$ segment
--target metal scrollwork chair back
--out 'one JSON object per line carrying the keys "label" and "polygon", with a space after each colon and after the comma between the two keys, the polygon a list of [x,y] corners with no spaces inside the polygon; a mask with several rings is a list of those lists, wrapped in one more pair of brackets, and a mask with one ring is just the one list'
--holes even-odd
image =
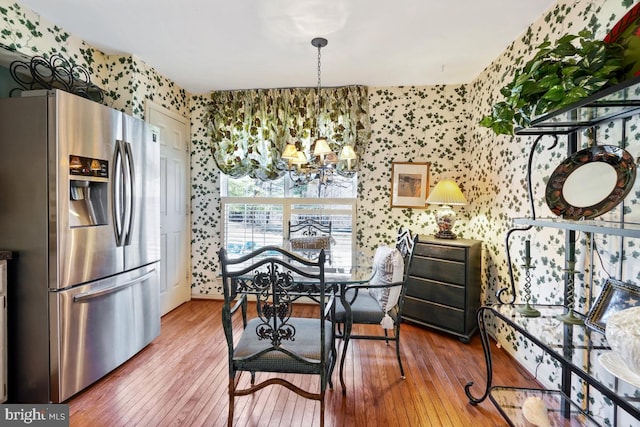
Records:
{"label": "metal scrollwork chair back", "polygon": [[[229,402],[228,425],[233,426],[235,397],[248,395],[270,385],[281,385],[306,398],[321,401],[321,425],[324,424],[325,393],[327,384],[332,387],[331,376],[336,360],[334,311],[335,291],[331,288],[325,289],[324,267],[325,255],[322,250],[316,261],[304,259],[279,247],[266,246],[238,258],[229,258],[225,249],[218,251],[222,272],[224,300],[222,322],[228,349],[229,383]],[[305,390],[278,376],[277,373],[319,375],[319,391]],[[296,317],[294,303],[303,297],[317,305],[316,317]],[[242,313],[242,331],[238,330],[238,321],[234,332],[233,318],[236,313]],[[240,383],[241,372],[250,372],[250,384]],[[248,307],[249,303],[255,303],[255,317],[247,320],[249,313]],[[260,381],[256,383],[256,373],[261,373]]]}
{"label": "metal scrollwork chair back", "polygon": [[316,259],[320,251],[324,249],[327,263],[331,266],[331,247],[333,243],[332,228],[332,221],[322,222],[307,218],[296,223],[288,222],[288,242],[292,251],[301,254],[304,258]]}
{"label": "metal scrollwork chair back", "polygon": [[[360,284],[350,284],[341,288],[340,299],[337,303],[336,312],[336,321],[339,327],[344,326],[344,333],[337,336],[344,339],[341,363],[341,381],[343,393],[347,393],[342,375],[345,359],[346,349],[350,339],[363,339],[376,340],[395,341],[396,353],[401,375],[404,380],[405,376],[400,355],[400,330],[401,318],[410,266],[413,259],[414,249],[418,238],[418,234],[412,235],[411,230],[400,228],[398,232],[395,248],[383,246],[377,248],[371,277],[368,282]],[[381,325],[385,334],[367,334],[354,335],[350,333],[353,324]],[[392,330],[393,334],[388,333]]]}

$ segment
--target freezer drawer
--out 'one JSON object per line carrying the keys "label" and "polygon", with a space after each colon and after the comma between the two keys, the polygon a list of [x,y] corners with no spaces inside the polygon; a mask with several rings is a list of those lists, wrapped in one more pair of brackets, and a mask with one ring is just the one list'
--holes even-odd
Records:
{"label": "freezer drawer", "polygon": [[51,345],[58,348],[51,348],[51,402],[62,402],[108,373],[130,358],[153,340],[160,332],[159,285],[159,264],[155,264],[85,285],[63,291],[50,293],[51,313]]}

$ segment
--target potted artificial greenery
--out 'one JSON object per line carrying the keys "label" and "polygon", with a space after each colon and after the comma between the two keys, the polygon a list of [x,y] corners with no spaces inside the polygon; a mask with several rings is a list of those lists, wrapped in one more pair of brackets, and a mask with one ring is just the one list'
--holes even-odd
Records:
{"label": "potted artificial greenery", "polygon": [[484,116],[480,122],[481,126],[490,128],[497,134],[513,135],[515,125],[526,128],[534,117],[576,102],[608,86],[614,85],[624,78],[623,60],[624,56],[624,47],[620,44],[594,40],[590,31],[583,31],[576,35],[566,35],[559,39],[554,46],[548,41],[538,45],[536,55],[521,68],[515,72],[513,80],[499,90],[505,99],[494,104],[491,115]]}

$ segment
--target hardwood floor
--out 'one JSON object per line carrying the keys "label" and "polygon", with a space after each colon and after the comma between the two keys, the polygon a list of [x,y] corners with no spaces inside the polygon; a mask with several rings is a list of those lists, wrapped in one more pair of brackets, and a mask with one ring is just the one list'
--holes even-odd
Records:
{"label": "hardwood floor", "polygon": [[[71,426],[225,426],[227,421],[228,399],[227,349],[220,322],[222,301],[193,300],[179,307],[162,318],[162,334],[131,360],[68,401]],[[325,426],[453,426],[493,427],[507,425],[489,400],[475,406],[469,404],[464,392],[464,385],[469,381],[475,381],[474,393],[479,396],[485,383],[485,365],[480,340],[477,333],[469,344],[463,344],[457,338],[404,323],[402,327],[401,344],[406,380],[400,380],[394,347],[383,342],[359,340],[351,341],[345,363],[347,394],[342,396],[337,367],[333,375],[334,389],[327,392]],[[271,386],[251,396],[237,398],[234,426],[319,426],[320,403],[301,398],[283,387]],[[494,383],[538,388],[534,379],[504,352],[494,346]],[[302,376],[292,376],[292,382],[311,388],[318,381]],[[353,333],[364,330],[378,326],[358,326]],[[248,381],[249,375],[244,375],[241,381]]]}

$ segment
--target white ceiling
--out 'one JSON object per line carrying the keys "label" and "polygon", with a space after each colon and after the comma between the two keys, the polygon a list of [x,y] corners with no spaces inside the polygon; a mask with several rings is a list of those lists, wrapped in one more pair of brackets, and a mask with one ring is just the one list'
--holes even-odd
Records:
{"label": "white ceiling", "polygon": [[39,13],[42,17],[109,54],[118,53],[133,54],[191,93],[205,93],[212,90],[317,86],[317,50],[309,42],[318,36],[328,38],[328,45],[322,51],[322,86],[357,84],[376,86],[453,84],[470,82],[557,0],[220,0],[19,0],[22,4]]}

